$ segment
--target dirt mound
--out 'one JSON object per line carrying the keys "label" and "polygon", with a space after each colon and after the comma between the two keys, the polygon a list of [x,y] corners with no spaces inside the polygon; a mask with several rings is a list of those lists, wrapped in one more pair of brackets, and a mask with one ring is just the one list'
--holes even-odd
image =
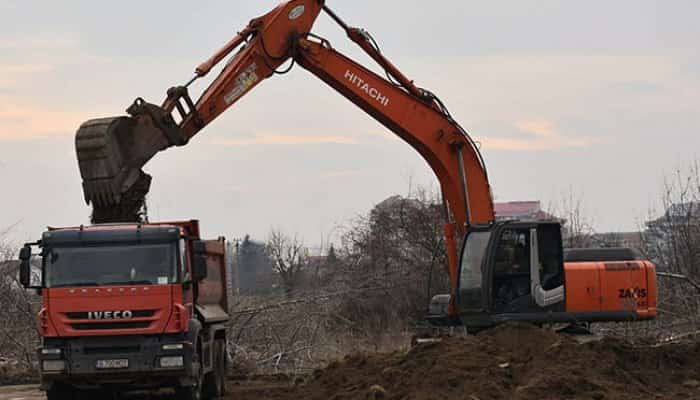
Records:
{"label": "dirt mound", "polygon": [[605,399],[700,398],[700,344],[694,343],[659,346],[646,345],[636,346],[617,340],[610,339],[581,343],[569,336],[525,325],[511,325],[497,328],[472,337],[446,340],[440,343],[424,344],[405,351],[399,351],[389,354],[353,355],[316,372],[303,383],[289,384],[285,387],[273,386],[257,389],[238,384],[234,391],[235,399],[259,398],[272,399],[465,399],[477,400],[498,399]]}

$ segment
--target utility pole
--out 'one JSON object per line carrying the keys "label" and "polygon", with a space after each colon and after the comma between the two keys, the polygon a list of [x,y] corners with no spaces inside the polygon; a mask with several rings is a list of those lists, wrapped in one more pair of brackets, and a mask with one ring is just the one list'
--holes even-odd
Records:
{"label": "utility pole", "polygon": [[231,286],[232,294],[235,295],[240,295],[240,290],[239,273],[241,264],[240,249],[240,245],[243,239],[236,237],[229,240],[229,245],[233,244],[235,247],[235,254],[232,259],[230,263]]}

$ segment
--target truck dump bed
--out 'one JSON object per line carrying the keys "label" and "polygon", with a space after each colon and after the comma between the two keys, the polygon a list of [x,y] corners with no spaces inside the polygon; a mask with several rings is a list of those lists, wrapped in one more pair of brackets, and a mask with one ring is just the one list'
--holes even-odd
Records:
{"label": "truck dump bed", "polygon": [[205,321],[209,323],[226,321],[228,319],[227,283],[225,255],[225,243],[222,238],[218,240],[200,241],[200,248],[194,250],[194,254],[205,257],[207,269],[207,276],[199,284],[196,309]]}

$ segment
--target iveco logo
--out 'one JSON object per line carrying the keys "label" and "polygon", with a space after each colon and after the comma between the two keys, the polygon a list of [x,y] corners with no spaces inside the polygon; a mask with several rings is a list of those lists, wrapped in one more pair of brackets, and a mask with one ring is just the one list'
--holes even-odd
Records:
{"label": "iveco logo", "polygon": [[88,319],[93,320],[98,320],[119,319],[129,319],[133,318],[133,312],[128,310],[122,311],[104,311],[88,312]]}

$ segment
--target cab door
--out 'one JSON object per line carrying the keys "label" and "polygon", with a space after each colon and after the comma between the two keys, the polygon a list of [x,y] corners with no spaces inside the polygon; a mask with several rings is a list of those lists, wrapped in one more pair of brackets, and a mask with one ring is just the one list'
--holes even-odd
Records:
{"label": "cab door", "polygon": [[524,314],[539,314],[545,311],[563,311],[565,297],[563,255],[561,239],[560,225],[555,223],[529,222],[511,222],[503,225],[497,230],[489,263],[490,310],[494,315],[522,314],[525,321],[529,318]]}
{"label": "cab door", "polygon": [[457,296],[457,304],[460,313],[473,313],[483,312],[487,306],[485,291],[484,283],[485,279],[488,275],[484,273],[485,265],[492,232],[486,228],[482,230],[472,230],[468,232],[463,242],[462,251],[460,259],[459,284]]}
{"label": "cab door", "polygon": [[563,312],[565,295],[563,254],[560,225],[546,223],[537,225],[531,229],[531,291],[534,303],[540,308],[551,310],[554,305]]}

